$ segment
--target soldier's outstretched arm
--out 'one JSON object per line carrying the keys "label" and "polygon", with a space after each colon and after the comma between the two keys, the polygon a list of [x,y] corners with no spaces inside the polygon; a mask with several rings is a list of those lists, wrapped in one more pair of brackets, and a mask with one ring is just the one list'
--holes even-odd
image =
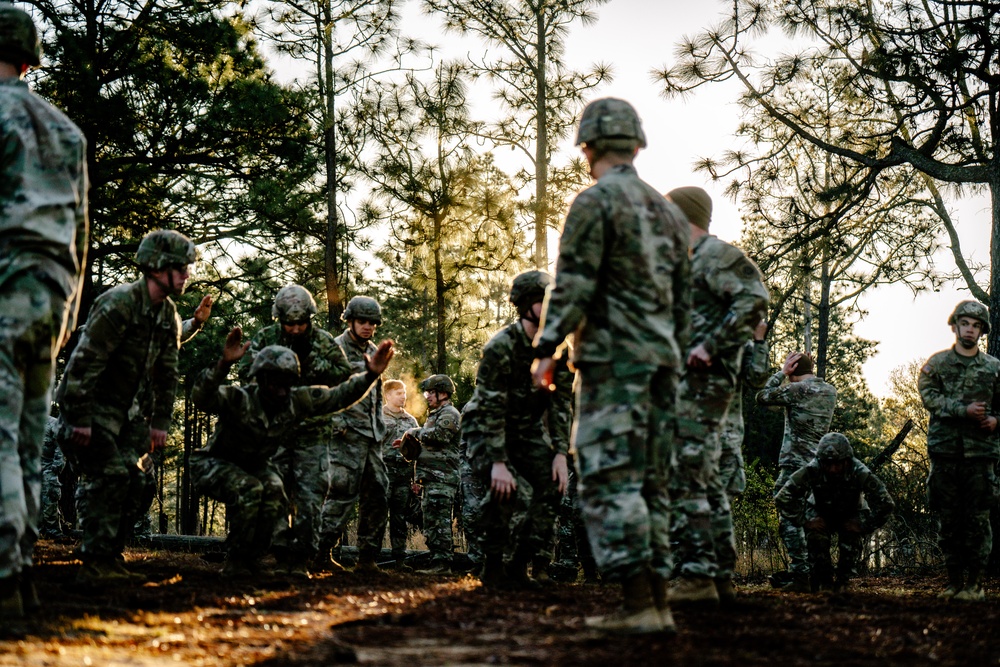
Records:
{"label": "soldier's outstretched arm", "polygon": [[231,367],[244,356],[251,342],[242,343],[242,331],[240,327],[234,327],[229,333],[224,344],[221,357],[216,364],[202,371],[196,379],[192,391],[192,401],[200,408],[209,412],[217,412],[219,404],[219,387],[226,382]]}
{"label": "soldier's outstretched arm", "polygon": [[394,355],[394,345],[392,340],[382,341],[374,355],[365,355],[366,371],[352,375],[344,382],[334,387],[315,386],[311,387],[297,387],[292,390],[292,399],[308,416],[336,412],[347,408],[363,398],[388,365]]}

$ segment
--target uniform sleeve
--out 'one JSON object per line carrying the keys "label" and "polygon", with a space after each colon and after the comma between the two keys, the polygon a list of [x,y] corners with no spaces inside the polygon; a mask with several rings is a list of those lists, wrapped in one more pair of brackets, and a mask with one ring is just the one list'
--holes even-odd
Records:
{"label": "uniform sleeve", "polygon": [[437,416],[432,426],[428,427],[427,425],[420,429],[416,436],[424,447],[441,450],[446,449],[453,445],[457,445],[460,426],[460,416],[456,409],[444,409]]}
{"label": "uniform sleeve", "polygon": [[475,391],[478,407],[475,418],[476,430],[481,439],[481,445],[491,462],[506,462],[508,458],[506,450],[506,419],[508,399],[510,368],[510,355],[500,348],[496,338],[485,346],[477,373]]}
{"label": "uniform sleeve", "polygon": [[778,405],[782,406],[790,404],[794,387],[794,383],[784,384],[785,374],[780,371],[772,375],[765,384],[764,388],[757,394],[756,399],[759,404],[764,405]]}
{"label": "uniform sleeve", "polygon": [[748,348],[745,352],[742,370],[743,380],[748,386],[755,388],[763,388],[768,378],[768,362],[769,346],[766,341],[751,341]]}
{"label": "uniform sleeve", "polygon": [[870,510],[870,513],[862,527],[865,532],[872,532],[885,524],[895,509],[895,504],[882,481],[873,473],[869,472],[863,486],[863,492]]}
{"label": "uniform sleeve", "polygon": [[346,409],[364,397],[372,384],[378,379],[378,375],[365,371],[352,375],[345,381],[334,387],[313,386],[309,387],[297,387],[293,389],[292,397],[301,411],[308,416],[312,416],[336,412]]}
{"label": "uniform sleeve", "polygon": [[776,507],[780,514],[795,526],[802,526],[804,522],[805,506],[805,501],[811,490],[807,467],[803,466],[793,474],[774,497]]}
{"label": "uniform sleeve", "polygon": [[172,320],[171,335],[159,351],[153,370],[152,387],[154,401],[150,424],[151,428],[162,430],[168,430],[172,421],[174,401],[179,380],[179,374],[178,370],[181,322],[179,317],[174,311]]}
{"label": "uniform sleeve", "polygon": [[216,414],[220,412],[221,404],[221,394],[220,389],[227,381],[229,369],[225,368],[220,369],[217,364],[201,371],[196,378],[192,390],[191,396],[194,404],[203,411]]}
{"label": "uniform sleeve", "polygon": [[535,341],[536,357],[551,357],[569,334],[580,325],[597,288],[599,273],[605,252],[605,210],[598,198],[591,192],[593,188],[578,195],[571,206],[561,238],[554,286],[546,298],[542,321],[542,329]]}
{"label": "uniform sleeve", "polygon": [[550,406],[548,412],[548,425],[551,439],[556,453],[569,454],[572,418],[573,388],[574,376],[563,358],[559,364],[555,381],[556,389],[550,396]]}
{"label": "uniform sleeve", "polygon": [[679,252],[674,265],[673,287],[674,291],[673,300],[673,316],[675,327],[675,337],[679,350],[683,351],[688,349],[691,336],[692,318],[691,312],[692,308],[691,297],[692,287],[691,260],[687,250],[690,244],[690,231],[688,226],[682,222],[678,226],[679,234],[677,245]]}
{"label": "uniform sleeve", "polygon": [[924,405],[932,417],[965,417],[967,407],[960,398],[954,398],[948,395],[946,389],[944,381],[940,373],[940,369],[928,361],[922,368],[919,376],[918,385],[919,392]]}
{"label": "uniform sleeve", "polygon": [[180,343],[183,345],[189,342],[201,331],[202,327],[195,318],[189,318],[181,323]]}
{"label": "uniform sleeve", "polygon": [[344,352],[331,335],[327,334],[318,340],[312,364],[312,372],[317,377],[317,382],[331,387],[341,383],[352,375],[352,369]]}
{"label": "uniform sleeve", "polygon": [[754,327],[766,314],[769,298],[767,291],[763,285],[758,268],[739,250],[731,246],[726,246],[729,254],[724,254],[719,266],[707,276],[708,285],[714,294],[729,301],[729,310],[706,337],[703,344],[708,352],[713,355],[723,349],[733,349],[752,336]]}

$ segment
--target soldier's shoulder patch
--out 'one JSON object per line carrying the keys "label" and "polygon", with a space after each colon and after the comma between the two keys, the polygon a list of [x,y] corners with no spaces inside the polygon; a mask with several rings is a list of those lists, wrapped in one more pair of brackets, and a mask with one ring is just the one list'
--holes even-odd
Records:
{"label": "soldier's shoulder patch", "polygon": [[928,374],[932,371],[932,367],[929,363],[925,363],[921,369],[921,373],[924,374]]}

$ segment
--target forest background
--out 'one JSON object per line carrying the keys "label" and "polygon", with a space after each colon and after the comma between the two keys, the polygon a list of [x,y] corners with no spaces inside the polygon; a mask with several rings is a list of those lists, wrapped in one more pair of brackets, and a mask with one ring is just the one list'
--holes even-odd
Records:
{"label": "forest background", "polygon": [[[999,124],[996,34],[1000,34],[1000,9],[990,2],[734,1],[694,8],[635,0],[311,0],[236,2],[190,0],[22,1],[44,29],[45,67],[29,75],[35,89],[66,110],[89,137],[91,236],[84,311],[98,293],[136,276],[132,254],[150,229],[175,228],[193,237],[202,253],[180,311],[188,315],[205,292],[218,299],[210,325],[182,350],[184,388],[177,405],[178,423],[160,473],[160,528],[188,534],[221,531],[217,508],[196,497],[187,481],[185,457],[204,442],[213,422],[185,399],[194,374],[215,360],[225,331],[238,324],[249,334],[270,323],[271,299],[281,285],[296,282],[316,293],[322,312],[316,323],[338,334],[343,304],[356,293],[376,296],[386,312],[378,336],[395,338],[401,350],[388,374],[409,382],[412,413],[425,412],[414,383],[431,372],[445,372],[457,380],[459,406],[470,396],[481,345],[515,315],[506,300],[510,278],[528,267],[552,268],[561,221],[571,197],[590,182],[572,140],[576,117],[588,99],[613,94],[636,103],[651,143],[636,162],[642,176],[661,189],[701,183],[715,196],[717,233],[743,247],[760,265],[772,295],[769,339],[776,368],[791,349],[810,349],[840,396],[832,428],[849,434],[861,459],[872,460],[908,418],[917,426],[882,472],[901,508],[888,529],[871,544],[873,564],[919,567],[938,559],[924,501],[926,418],[914,385],[920,362],[913,354],[880,376],[877,397],[863,371],[883,338],[892,349],[920,345],[920,359],[951,343],[945,320],[955,302],[970,295],[991,306],[994,332],[1000,329],[992,233],[1000,219],[1000,176],[994,143]],[[748,573],[780,562],[769,499],[783,415],[758,409],[749,394],[744,400],[750,485],[736,508]]]}

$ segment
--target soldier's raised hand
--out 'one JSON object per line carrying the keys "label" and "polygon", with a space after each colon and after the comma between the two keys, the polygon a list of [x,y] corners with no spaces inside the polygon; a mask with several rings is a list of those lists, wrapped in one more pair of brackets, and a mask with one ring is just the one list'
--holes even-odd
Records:
{"label": "soldier's raised hand", "polygon": [[206,295],[202,299],[199,305],[194,312],[194,318],[200,327],[204,325],[210,317],[213,304],[213,297],[210,295]]}
{"label": "soldier's raised hand", "polygon": [[800,352],[793,352],[788,355],[782,368],[782,372],[786,377],[790,377],[795,371],[799,361],[804,355]]}
{"label": "soldier's raised hand", "polygon": [[697,369],[702,368],[709,368],[712,364],[712,358],[710,353],[705,349],[704,344],[700,344],[693,349],[692,349],[687,359],[686,366]]}
{"label": "soldier's raised hand", "polygon": [[393,340],[385,340],[380,343],[375,354],[371,356],[365,354],[364,357],[366,365],[366,369],[370,372],[375,373],[380,375],[384,372],[395,353]]}
{"label": "soldier's raised hand", "polygon": [[251,342],[242,343],[242,332],[241,328],[237,326],[232,329],[227,336],[223,349],[220,361],[220,365],[230,366],[242,358],[250,346]]}

